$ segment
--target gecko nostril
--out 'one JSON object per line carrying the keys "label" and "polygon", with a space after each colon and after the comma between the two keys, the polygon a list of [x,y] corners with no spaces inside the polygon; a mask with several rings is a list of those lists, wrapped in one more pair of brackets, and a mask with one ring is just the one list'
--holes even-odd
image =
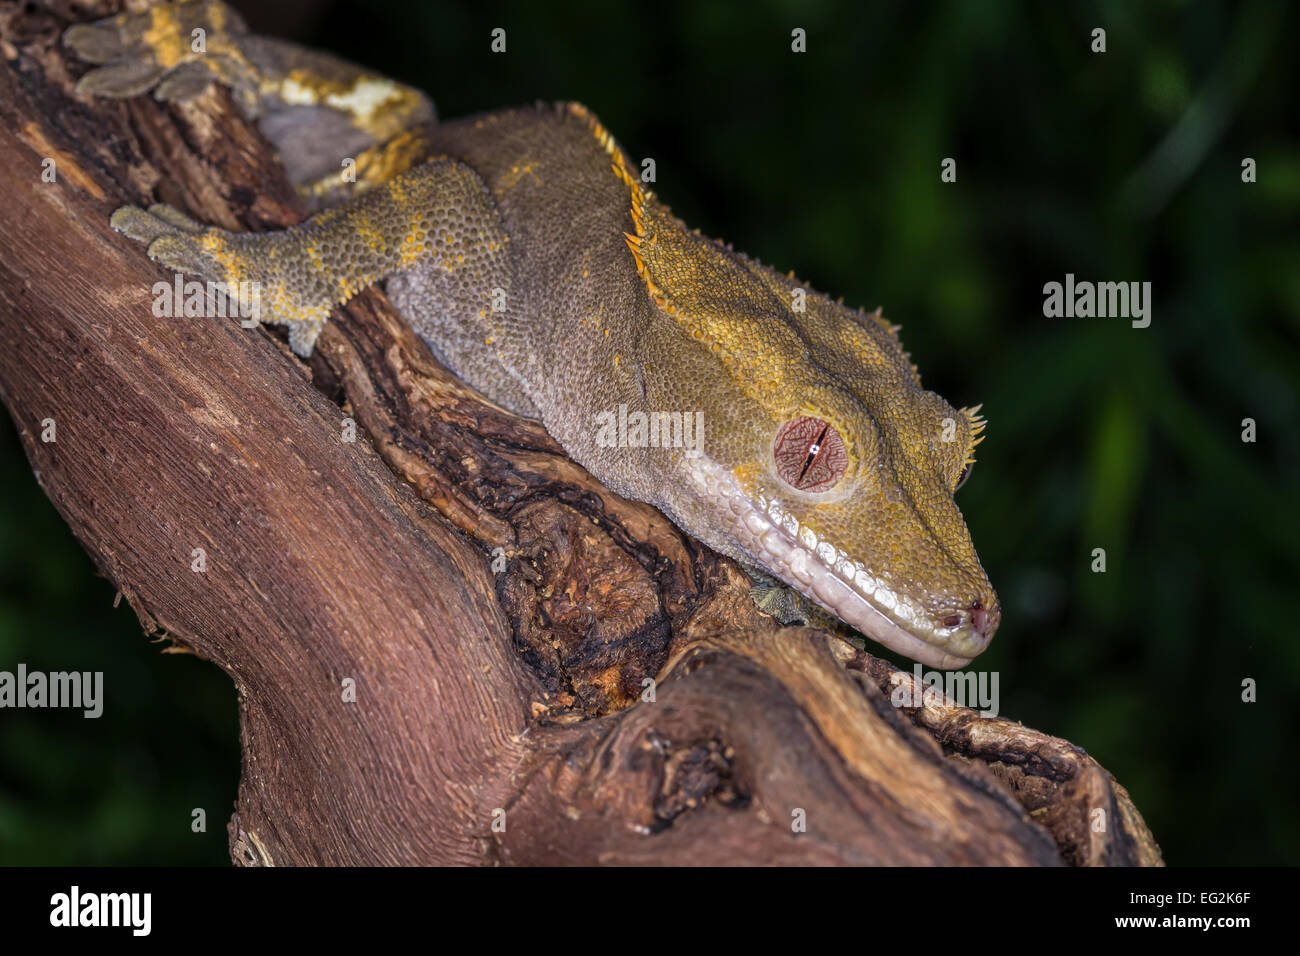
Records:
{"label": "gecko nostril", "polygon": [[992,611],[987,607],[983,600],[975,599],[965,609],[951,613],[941,619],[942,626],[949,629],[955,629],[968,625],[973,632],[983,638],[987,638],[996,630],[1000,616],[996,601],[992,602]]}

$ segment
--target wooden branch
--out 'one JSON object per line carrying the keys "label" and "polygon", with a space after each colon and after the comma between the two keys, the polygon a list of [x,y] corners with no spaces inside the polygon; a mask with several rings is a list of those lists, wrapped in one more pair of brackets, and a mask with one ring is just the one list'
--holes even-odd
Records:
{"label": "wooden branch", "polygon": [[[0,388],[40,483],[104,574],[119,587],[145,626],[223,667],[239,692],[244,760],[237,810],[228,827],[237,864],[562,863],[1157,864],[1160,852],[1121,786],[1074,745],[943,702],[896,708],[889,695],[912,677],[820,630],[779,627],[754,609],[741,571],[685,536],[653,508],[615,496],[567,458],[539,426],[494,407],[441,368],[376,289],[334,316],[308,368],[272,333],[220,319],[154,317],[151,286],[167,276],[107,223],[118,204],[166,201],[223,227],[259,230],[292,224],[302,213],[272,153],[216,88],[184,107],[93,101],[71,92],[81,70],[57,41],[70,19],[58,3],[36,13],[10,3],[0,8],[1,193],[8,224],[0,236]],[[54,421],[56,441],[42,441],[45,420]],[[48,158],[58,179],[41,179]]]}

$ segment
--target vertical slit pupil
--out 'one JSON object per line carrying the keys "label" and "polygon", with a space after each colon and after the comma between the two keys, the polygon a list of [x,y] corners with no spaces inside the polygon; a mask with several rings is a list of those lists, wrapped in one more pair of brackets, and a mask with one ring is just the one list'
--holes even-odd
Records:
{"label": "vertical slit pupil", "polygon": [[802,416],[786,422],[774,437],[772,447],[773,463],[781,480],[792,489],[812,493],[825,491],[835,486],[845,474],[849,464],[848,455],[844,439],[832,424],[823,419],[811,416]]}
{"label": "vertical slit pupil", "polygon": [[827,423],[824,425],[817,438],[811,445],[806,459],[799,475],[798,483],[802,483],[808,471],[821,449],[822,444],[830,427]]}

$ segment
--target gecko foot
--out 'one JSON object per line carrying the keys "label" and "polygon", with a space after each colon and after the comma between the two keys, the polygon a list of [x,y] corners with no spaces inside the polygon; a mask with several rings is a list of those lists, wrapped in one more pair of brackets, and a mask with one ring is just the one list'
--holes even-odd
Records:
{"label": "gecko foot", "polygon": [[146,210],[133,206],[120,207],[109,220],[112,228],[146,245],[149,258],[171,270],[223,285],[226,297],[234,297],[244,318],[288,326],[290,347],[300,356],[309,356],[328,316],[329,302],[309,302],[286,291],[285,283],[267,263],[270,251],[282,240],[275,234],[244,235],[208,227],[166,204],[156,204]]}
{"label": "gecko foot", "polygon": [[171,269],[213,281],[227,281],[226,271],[212,254],[204,249],[202,243],[206,228],[172,207],[159,204],[153,206],[147,211],[134,206],[120,207],[111,217],[110,224],[115,230],[148,245],[147,253],[151,259]]}
{"label": "gecko foot", "polygon": [[238,46],[248,29],[238,14],[219,0],[186,0],[172,4],[159,4],[139,13],[125,13],[92,23],[74,25],[64,33],[64,42],[84,61],[103,65],[89,72],[78,81],[77,92],[113,98],[128,98],[153,89],[155,97],[164,101],[183,101],[200,93],[214,80],[230,87],[246,100],[255,88],[255,72]]}
{"label": "gecko foot", "polygon": [[835,616],[799,592],[789,587],[778,579],[757,568],[745,568],[753,581],[750,596],[759,610],[786,626],[808,626],[836,633],[859,649],[865,649],[866,641],[860,634],[848,627]]}

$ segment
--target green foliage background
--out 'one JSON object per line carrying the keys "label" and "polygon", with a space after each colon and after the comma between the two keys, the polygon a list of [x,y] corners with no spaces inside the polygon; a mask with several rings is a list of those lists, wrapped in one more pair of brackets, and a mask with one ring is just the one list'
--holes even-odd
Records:
{"label": "green foliage background", "polygon": [[[1128,787],[1172,864],[1295,863],[1300,856],[1296,746],[1300,649],[1291,615],[1297,609],[1300,338],[1300,154],[1297,150],[1297,9],[1282,2],[1220,3],[604,3],[467,5],[342,0],[246,9],[256,28],[336,51],[431,92],[445,118],[538,100],[577,99],[590,106],[633,156],[657,160],[657,190],[689,223],[856,305],[885,306],[931,387],[958,405],[982,402],[990,424],[974,475],[958,497],[985,565],[1004,602],[1004,625],[978,666],[1000,673],[1001,713],[1084,746]],[[109,694],[105,717],[93,722],[65,713],[0,711],[0,862],[139,863],[226,861],[224,823],[234,799],[239,765],[234,688],[213,666],[150,646],[43,497],[6,421],[0,434],[0,668],[104,670]],[[1070,272],[1080,279],[1153,282],[1154,322],[1142,331],[1119,319],[1045,319],[1042,286]],[[190,833],[192,808],[208,809],[209,833]],[[489,53],[489,31],[506,28],[508,53]],[[790,53],[791,28],[807,29],[808,53]],[[958,182],[940,182],[941,158],[957,158]],[[1107,53],[1090,52],[1091,29],[1107,29]],[[1243,679],[1259,681],[1258,703],[1241,703]],[[1258,183],[1241,182],[1241,160],[1258,161]],[[1106,549],[1107,573],[1090,573],[1091,551]],[[1240,440],[1245,417],[1257,421],[1258,442]]]}

